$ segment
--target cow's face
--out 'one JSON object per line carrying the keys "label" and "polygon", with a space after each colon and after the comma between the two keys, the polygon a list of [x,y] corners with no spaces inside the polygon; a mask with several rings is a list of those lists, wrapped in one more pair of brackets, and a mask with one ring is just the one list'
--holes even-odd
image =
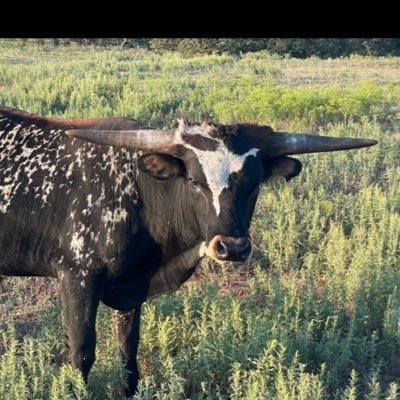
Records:
{"label": "cow's face", "polygon": [[299,161],[284,156],[263,162],[261,150],[242,138],[239,131],[236,135],[225,135],[215,127],[198,126],[182,127],[180,158],[160,153],[146,154],[139,159],[139,168],[157,179],[178,179],[184,186],[185,199],[184,204],[190,207],[204,243],[201,251],[212,258],[221,261],[245,261],[251,252],[251,244],[248,230],[259,192],[260,184],[268,179],[274,174],[282,175],[288,179],[298,174],[302,168]]}

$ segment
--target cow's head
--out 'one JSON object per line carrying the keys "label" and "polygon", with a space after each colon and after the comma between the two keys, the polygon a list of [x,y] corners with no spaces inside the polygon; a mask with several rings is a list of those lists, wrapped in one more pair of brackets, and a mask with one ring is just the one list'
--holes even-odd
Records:
{"label": "cow's head", "polygon": [[318,152],[333,151],[363,147],[374,145],[377,141],[366,139],[337,138],[279,132],[274,132],[270,127],[251,124],[221,125],[206,122],[200,125],[188,125],[181,119],[177,128],[170,130],[157,130],[145,129],[125,131],[76,130],[66,132],[71,136],[97,143],[129,148],[145,152],[139,159],[139,168],[156,179],[180,179],[184,184],[189,203],[204,241],[202,250],[207,255],[219,261],[244,261],[250,253],[251,247],[248,230],[258,195],[260,184],[274,175],[279,175],[288,180],[298,175],[301,170],[301,162],[286,155]]}

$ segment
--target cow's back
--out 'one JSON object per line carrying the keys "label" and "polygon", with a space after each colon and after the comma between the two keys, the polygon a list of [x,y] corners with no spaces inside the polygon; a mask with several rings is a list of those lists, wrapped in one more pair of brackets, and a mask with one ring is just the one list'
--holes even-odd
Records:
{"label": "cow's back", "polygon": [[0,274],[21,275],[56,275],[57,267],[72,262],[84,263],[88,268],[99,258],[106,260],[121,252],[125,243],[117,243],[118,233],[136,229],[132,224],[138,199],[136,183],[136,155],[123,149],[118,150],[72,139],[65,135],[64,130],[78,127],[101,129],[133,129],[140,126],[136,121],[123,118],[91,119],[71,121],[47,118],[0,107]]}

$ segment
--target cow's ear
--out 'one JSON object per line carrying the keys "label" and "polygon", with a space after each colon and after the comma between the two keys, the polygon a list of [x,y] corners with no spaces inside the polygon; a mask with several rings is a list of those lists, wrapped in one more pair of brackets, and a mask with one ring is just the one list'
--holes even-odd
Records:
{"label": "cow's ear", "polygon": [[284,177],[287,181],[298,175],[301,172],[302,166],[301,162],[299,160],[289,157],[278,157],[269,161],[264,164],[264,181],[266,181],[272,176],[280,176]]}
{"label": "cow's ear", "polygon": [[138,161],[138,165],[140,169],[155,178],[160,180],[164,180],[170,178],[184,175],[185,171],[184,163],[180,160],[171,156],[165,154],[159,153],[152,153],[150,154],[146,154],[140,157]]}

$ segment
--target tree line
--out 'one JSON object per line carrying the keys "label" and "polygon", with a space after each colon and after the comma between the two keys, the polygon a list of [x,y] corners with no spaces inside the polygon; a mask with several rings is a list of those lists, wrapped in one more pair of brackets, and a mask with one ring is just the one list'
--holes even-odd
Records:
{"label": "tree line", "polygon": [[30,42],[41,44],[49,43],[55,45],[69,45],[73,44],[101,46],[102,47],[113,47],[118,46],[125,49],[134,48],[143,48],[160,53],[176,51],[185,55],[206,54],[220,54],[225,53],[237,55],[244,53],[264,50],[273,54],[298,58],[306,58],[312,56],[323,58],[334,58],[347,56],[354,54],[376,56],[400,56],[400,38],[394,38],[136,38],[135,38],[55,38],[51,39],[20,39],[22,46]]}

